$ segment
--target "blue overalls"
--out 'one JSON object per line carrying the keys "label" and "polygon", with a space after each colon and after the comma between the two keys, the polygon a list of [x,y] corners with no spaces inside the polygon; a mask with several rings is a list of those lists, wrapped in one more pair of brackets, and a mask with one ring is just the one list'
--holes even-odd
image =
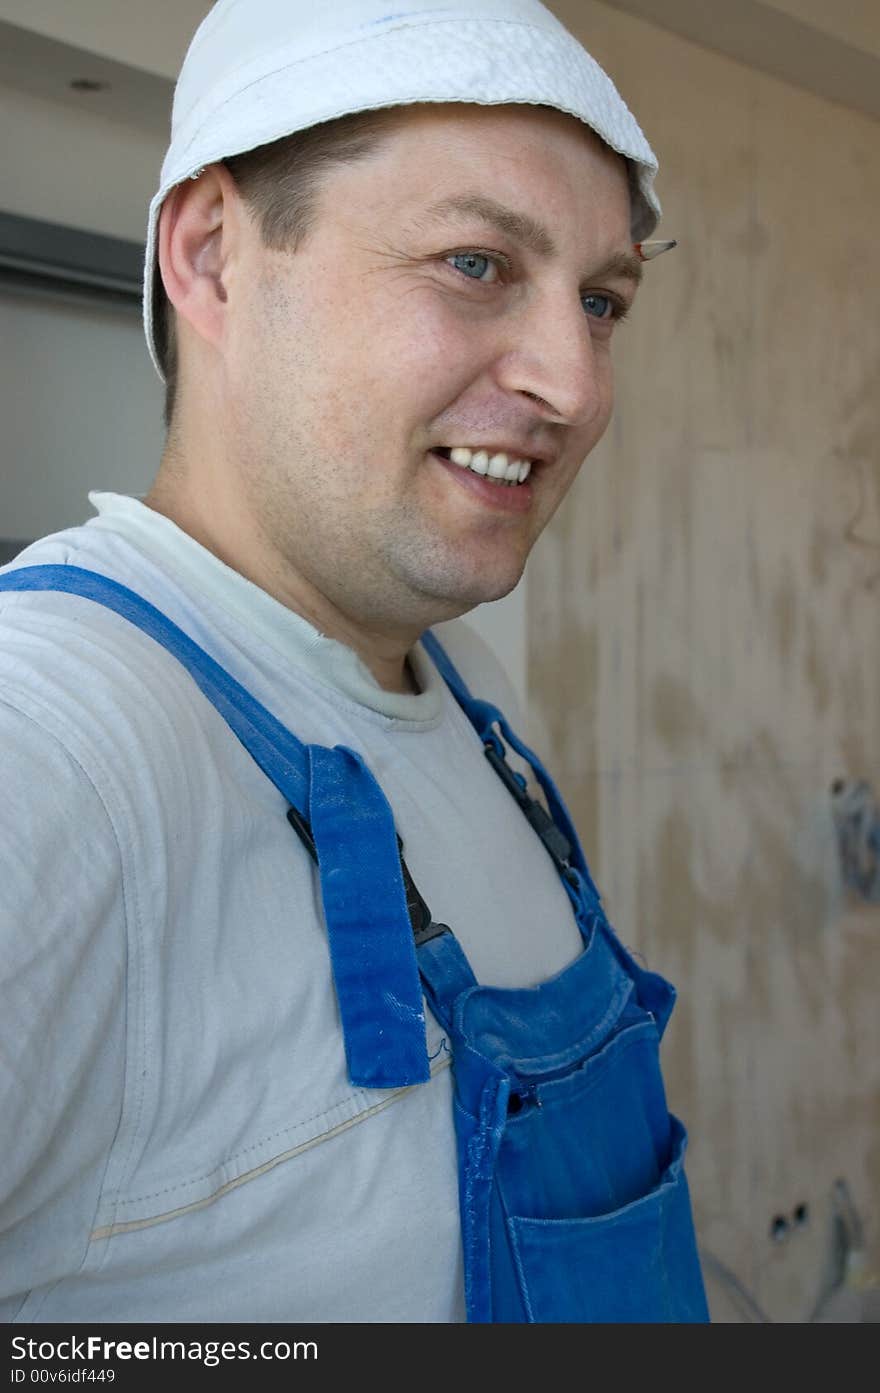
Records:
{"label": "blue overalls", "polygon": [[[435,921],[409,874],[389,804],[360,755],[344,747],[305,746],[206,653],[152,605],[114,581],[74,566],[22,567],[0,576],[0,590],[60,590],[100,602],[141,628],[179,659],[289,805],[288,818],[317,865],[350,1082],[359,1087],[399,1088],[428,1081],[424,997],[448,1034],[452,1060],[467,1317],[470,1322],[701,1322],[709,1320],[684,1169],[685,1130],[667,1108],[658,1047],[674,1001],[675,991],[663,978],[640,967],[620,943],[606,918],[566,808],[540,761],[515,736],[497,707],[473,697],[431,633],[422,641],[483,743],[485,753],[552,856],[572,904],[584,945],[579,957],[559,974],[533,988],[503,989],[478,984],[452,929]],[[504,760],[505,744],[530,763],[552,814],[527,794],[524,781]]]}

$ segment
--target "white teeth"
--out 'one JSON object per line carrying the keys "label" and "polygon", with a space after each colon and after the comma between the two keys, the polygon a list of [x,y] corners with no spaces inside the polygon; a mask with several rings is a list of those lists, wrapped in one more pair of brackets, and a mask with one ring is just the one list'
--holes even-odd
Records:
{"label": "white teeth", "polygon": [[449,453],[450,461],[461,467],[468,468],[482,476],[511,485],[524,482],[531,470],[531,461],[524,459],[511,459],[505,452],[497,452],[490,457],[488,451],[482,449],[474,451],[467,447],[453,447]]}
{"label": "white teeth", "polygon": [[489,457],[487,451],[483,450],[477,450],[472,456],[469,467],[474,471],[481,475],[485,476],[488,472],[489,466]]}

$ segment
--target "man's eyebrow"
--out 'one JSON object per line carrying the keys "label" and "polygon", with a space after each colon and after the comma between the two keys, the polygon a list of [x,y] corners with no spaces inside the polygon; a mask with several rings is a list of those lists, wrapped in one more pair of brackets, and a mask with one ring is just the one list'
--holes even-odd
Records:
{"label": "man's eyebrow", "polygon": [[[555,254],[556,246],[548,230],[539,222],[530,216],[512,209],[492,198],[478,194],[464,194],[445,198],[430,206],[425,212],[429,218],[439,220],[454,215],[475,217],[499,230],[541,256],[549,257]],[[590,278],[623,277],[638,285],[643,277],[643,264],[636,251],[616,253],[592,273]]]}
{"label": "man's eyebrow", "polygon": [[631,280],[637,287],[641,282],[644,274],[643,262],[637,253],[633,252],[620,252],[611,257],[591,274],[591,279],[602,279],[612,277],[620,277]]}
{"label": "man's eyebrow", "polygon": [[446,198],[430,206],[426,211],[429,217],[439,220],[452,215],[473,216],[492,226],[538,254],[547,257],[552,256],[556,249],[552,237],[543,225],[528,215],[518,212],[491,198],[480,194],[465,194]]}

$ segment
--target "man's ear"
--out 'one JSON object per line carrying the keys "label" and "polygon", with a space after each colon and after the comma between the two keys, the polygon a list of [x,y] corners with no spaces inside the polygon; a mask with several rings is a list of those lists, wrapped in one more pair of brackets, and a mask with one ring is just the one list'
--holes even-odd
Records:
{"label": "man's ear", "polygon": [[178,316],[189,324],[198,336],[215,346],[222,338],[227,292],[225,282],[237,244],[243,207],[232,177],[222,164],[211,164],[195,178],[187,179],[170,191],[162,206],[159,223],[158,250],[159,267],[166,293]]}

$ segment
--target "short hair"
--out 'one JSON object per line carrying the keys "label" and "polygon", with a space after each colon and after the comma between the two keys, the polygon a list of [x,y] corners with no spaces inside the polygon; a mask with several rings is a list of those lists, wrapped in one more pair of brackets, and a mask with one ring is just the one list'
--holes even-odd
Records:
{"label": "short hair", "polygon": [[[255,214],[264,244],[271,249],[297,249],[313,226],[321,176],[334,166],[354,162],[372,153],[382,140],[390,113],[398,108],[386,108],[350,114],[295,133],[223,161],[234,180],[246,205]],[[157,356],[166,383],[164,416],[166,431],[171,427],[177,394],[179,361],[174,311],[158,274],[155,279],[154,321]]]}

